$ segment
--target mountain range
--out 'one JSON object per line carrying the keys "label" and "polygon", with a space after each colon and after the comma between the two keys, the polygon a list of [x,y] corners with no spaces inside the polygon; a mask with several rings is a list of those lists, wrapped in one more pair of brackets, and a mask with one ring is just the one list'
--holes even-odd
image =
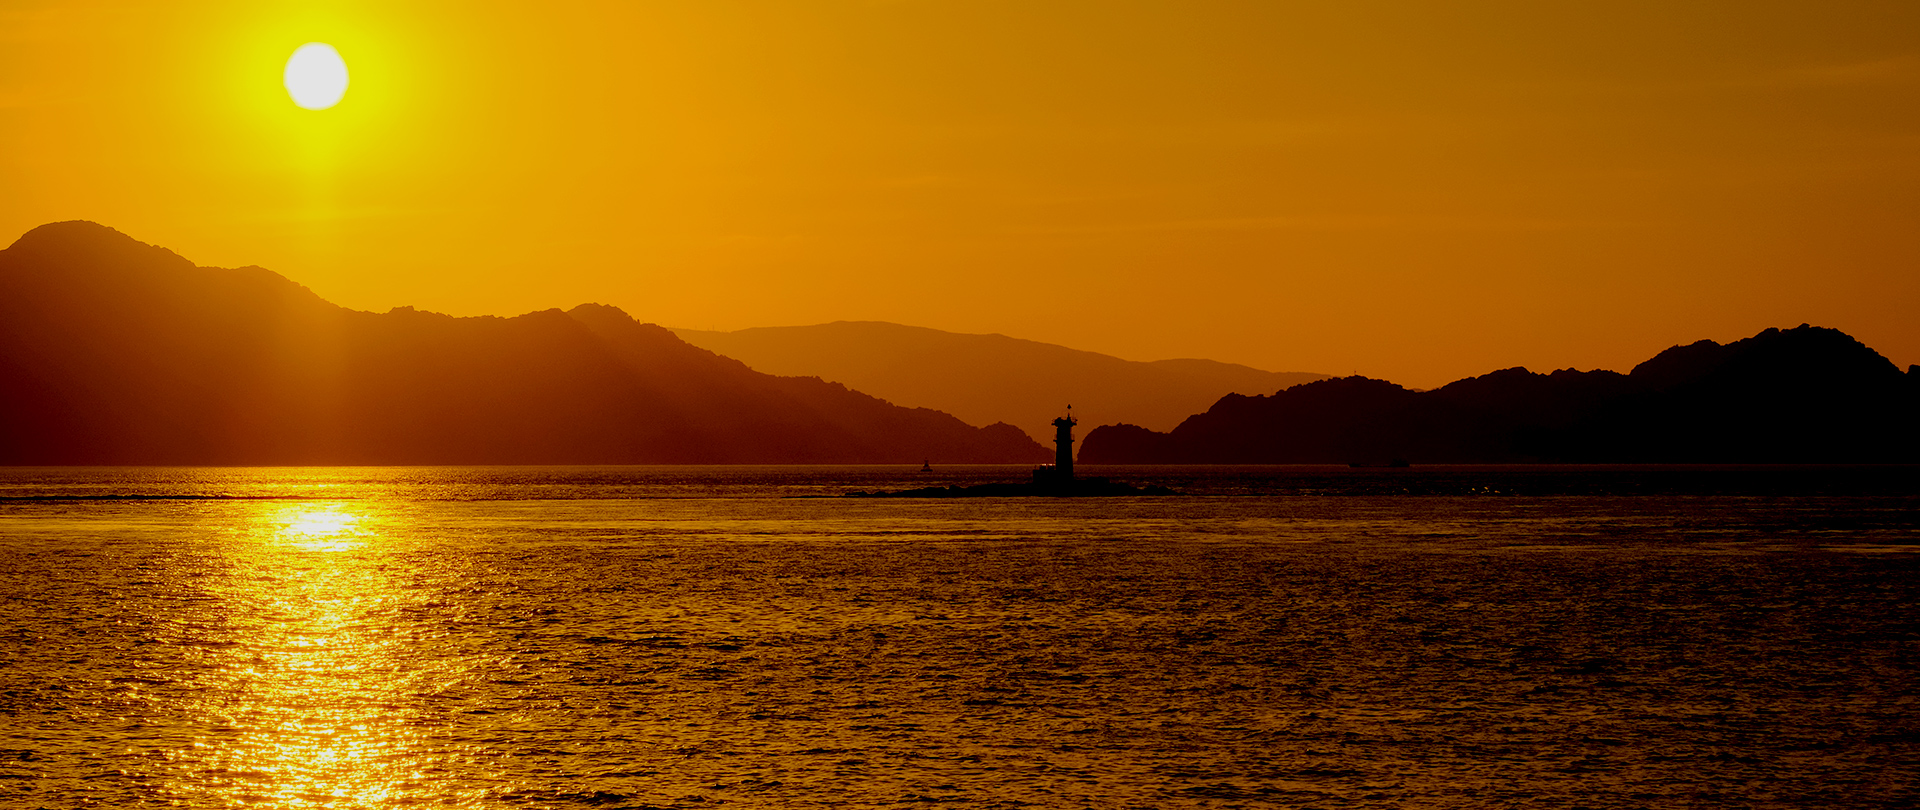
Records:
{"label": "mountain range", "polygon": [[[1664,351],[1628,372],[1506,369],[1423,392],[1368,378],[1275,373],[1199,360],[1142,363],[997,335],[964,335],[878,322],[677,334],[597,303],[509,317],[459,318],[403,307],[377,314],[340,307],[270,270],[207,268],[98,224],[68,221],[35,228],[0,253],[0,464],[920,463],[1035,463],[1052,457],[1033,437],[1069,402],[1093,429],[1081,442],[1081,464],[1167,463],[1920,462],[1920,368],[1901,369],[1843,332],[1811,326],[1770,330],[1724,345],[1705,340]],[[907,404],[936,403],[958,414],[893,404],[849,385]]]}
{"label": "mountain range", "polygon": [[1804,325],[1787,330],[1773,329],[1724,345],[1705,340],[1666,350],[1628,372],[1559,370],[1545,375],[1514,367],[1418,393],[1384,381],[1355,376],[1318,381],[1262,396],[1228,395],[1167,433],[1127,424],[1098,427],[1085,437],[1078,459],[1083,464],[1160,463],[1443,463],[1564,462],[1685,463],[1920,462],[1920,366],[1905,371],[1841,331]]}
{"label": "mountain range", "polygon": [[1018,428],[1003,424],[975,427],[938,410],[902,407],[820,379],[773,376],[684,342],[662,327],[638,322],[614,307],[590,304],[511,317],[458,318],[406,308],[376,314],[339,307],[282,276],[257,267],[211,269],[92,222],[41,225],[0,253],[0,464],[242,464],[790,463],[1036,462],[1052,456]]}
{"label": "mountain range", "polygon": [[1050,422],[1069,404],[1085,422],[1133,424],[1165,431],[1229,393],[1265,394],[1329,376],[1302,372],[1274,372],[1198,358],[1141,362],[996,334],[962,334],[886,322],[842,322],[808,326],[753,328],[730,332],[672,329],[687,342],[742,361],[754,369],[771,374],[822,377],[903,405],[940,409],[973,424],[1007,422],[1026,429],[1041,442],[1051,442]]}

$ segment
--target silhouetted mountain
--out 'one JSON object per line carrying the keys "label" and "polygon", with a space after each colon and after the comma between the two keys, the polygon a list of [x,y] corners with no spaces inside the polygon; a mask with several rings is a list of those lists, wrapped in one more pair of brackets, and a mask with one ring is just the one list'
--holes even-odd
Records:
{"label": "silhouetted mountain", "polygon": [[774,377],[682,342],[664,328],[636,322],[616,308],[594,305],[508,317],[459,318],[401,308],[382,314],[347,310],[268,270],[207,268],[94,223],[70,222],[37,227],[0,254],[0,464],[619,463],[1032,462],[1051,454],[1014,426],[972,427],[942,412],[900,407],[820,379]]}
{"label": "silhouetted mountain", "polygon": [[1312,383],[1265,396],[1227,396],[1166,434],[1130,425],[1099,426],[1083,440],[1081,463],[1382,463],[1397,458],[1419,463],[1532,462],[1763,463],[1920,461],[1920,367],[1903,373],[1885,358],[1840,331],[1803,325],[1789,330],[1771,329],[1724,346],[1708,340],[1668,349],[1624,375],[1609,371],[1534,373],[1518,367],[1458,381],[1433,391],[1413,392],[1387,382],[1351,376]]}
{"label": "silhouetted mountain", "polygon": [[1140,362],[995,334],[961,334],[881,322],[840,322],[811,326],[758,328],[727,332],[674,329],[682,339],[772,374],[816,376],[841,383],[903,405],[936,408],[977,424],[1002,421],[1026,427],[1041,442],[1052,438],[1047,425],[1069,403],[1084,417],[1104,421],[1123,421],[1166,430],[1226,393],[1269,393],[1328,375],[1294,372],[1269,372],[1240,365],[1193,359]]}

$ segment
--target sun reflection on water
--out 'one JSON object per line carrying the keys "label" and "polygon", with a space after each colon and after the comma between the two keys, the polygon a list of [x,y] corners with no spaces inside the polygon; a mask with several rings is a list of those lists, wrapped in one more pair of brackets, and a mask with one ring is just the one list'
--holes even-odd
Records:
{"label": "sun reflection on water", "polygon": [[343,551],[359,547],[361,543],[359,529],[361,516],[336,503],[322,506],[303,505],[286,508],[272,521],[280,526],[278,537],[282,541],[308,551]]}
{"label": "sun reflection on water", "polygon": [[169,790],[189,805],[303,807],[389,807],[433,799],[439,804],[460,803],[429,777],[436,769],[422,730],[433,725],[421,718],[420,695],[447,680],[446,661],[422,654],[413,643],[423,630],[412,619],[427,598],[407,580],[383,534],[380,516],[355,503],[256,506],[225,551],[229,568],[216,589],[225,637],[208,642],[204,686],[195,707],[202,732],[181,759],[194,763]]}

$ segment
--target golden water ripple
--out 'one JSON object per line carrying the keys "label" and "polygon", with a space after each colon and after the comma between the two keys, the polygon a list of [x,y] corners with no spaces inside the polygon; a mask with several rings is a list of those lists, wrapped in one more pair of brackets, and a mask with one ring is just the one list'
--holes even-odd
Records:
{"label": "golden water ripple", "polygon": [[572,500],[381,496],[399,475],[434,493],[581,491],[563,472],[374,473],[219,471],[221,490],[308,495],[300,500],[0,503],[0,807],[873,807],[952,802],[987,807],[1475,806],[1907,806],[1918,788],[1920,555],[1879,553],[1920,544],[1910,498],[1858,501],[1380,498],[1001,503],[664,499]]}

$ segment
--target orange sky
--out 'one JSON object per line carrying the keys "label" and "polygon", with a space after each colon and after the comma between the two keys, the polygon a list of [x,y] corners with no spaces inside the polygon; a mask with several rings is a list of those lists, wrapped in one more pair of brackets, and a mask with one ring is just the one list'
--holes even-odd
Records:
{"label": "orange sky", "polygon": [[[1625,368],[1671,344],[1809,322],[1846,330],[1904,366],[1920,356],[1920,3],[1781,0],[1610,2],[1006,2],[923,0],[608,2],[0,2],[0,244],[45,221],[91,218],[209,265],[265,265],[348,307],[381,311],[403,304],[458,314],[508,314],[597,300],[665,325],[720,329],[864,319],[1021,336],[1143,360],[1195,355],[1280,370],[1362,373],[1420,387],[1506,366]],[[329,111],[296,109],[279,83],[286,56],[308,40],[334,44],[353,75],[345,101]]]}

